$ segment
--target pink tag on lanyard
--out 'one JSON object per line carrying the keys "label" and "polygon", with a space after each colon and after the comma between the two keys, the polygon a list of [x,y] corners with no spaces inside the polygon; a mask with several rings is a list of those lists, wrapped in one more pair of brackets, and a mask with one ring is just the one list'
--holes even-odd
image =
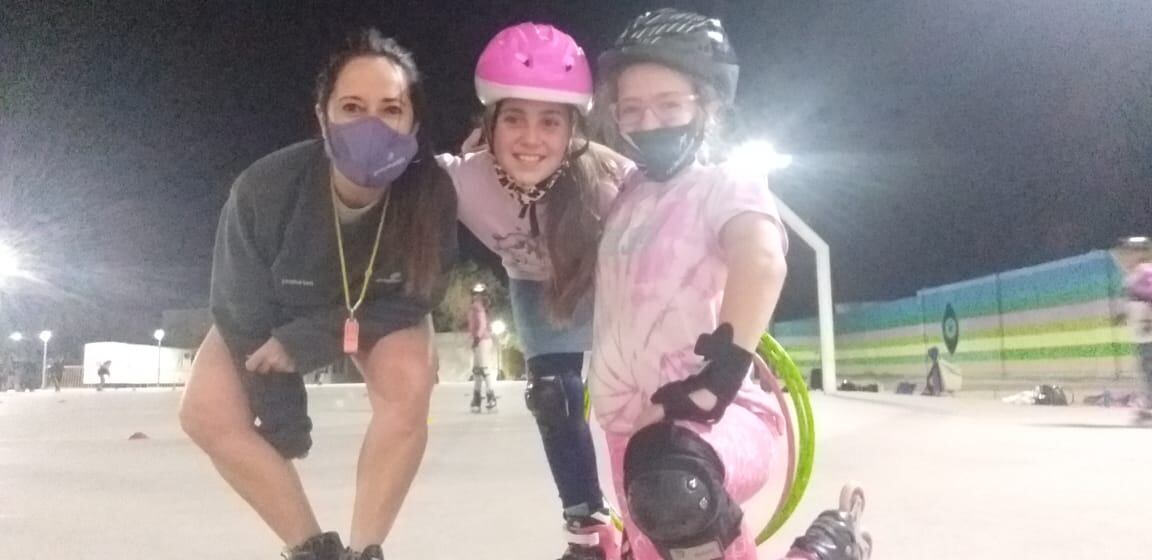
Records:
{"label": "pink tag on lanyard", "polygon": [[349,317],[345,322],[344,326],[343,349],[346,354],[354,354],[358,352],[359,342],[359,325],[357,319]]}

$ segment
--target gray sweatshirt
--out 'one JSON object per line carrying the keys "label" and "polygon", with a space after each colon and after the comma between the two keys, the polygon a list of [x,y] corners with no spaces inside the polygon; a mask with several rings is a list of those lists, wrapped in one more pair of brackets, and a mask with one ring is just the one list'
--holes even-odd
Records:
{"label": "gray sweatshirt", "polygon": [[[215,244],[211,284],[210,305],[215,324],[239,363],[273,335],[296,362],[298,372],[305,373],[329,364],[341,355],[343,324],[347,316],[342,289],[328,161],[321,140],[310,140],[286,147],[255,162],[237,178],[221,214]],[[441,275],[429,299],[405,294],[401,240],[383,238],[366,298],[356,315],[360,324],[362,349],[387,333],[419,323],[442,298],[446,287],[446,273],[457,255],[456,200],[447,175],[433,164],[435,174],[447,187],[438,214],[424,217],[441,224]],[[353,303],[358,297],[380,217],[380,204],[354,222],[341,225]],[[389,216],[400,210],[391,206]]]}

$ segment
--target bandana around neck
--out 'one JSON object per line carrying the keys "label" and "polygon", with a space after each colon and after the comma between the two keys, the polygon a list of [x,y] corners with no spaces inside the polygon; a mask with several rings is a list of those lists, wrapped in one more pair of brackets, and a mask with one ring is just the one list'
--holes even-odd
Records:
{"label": "bandana around neck", "polygon": [[498,164],[494,160],[493,165],[498,182],[512,199],[520,203],[522,207],[519,217],[522,219],[528,217],[530,224],[530,230],[533,237],[538,236],[540,232],[538,223],[536,203],[542,199],[556,183],[568,166],[567,157],[559,168],[545,180],[535,185],[527,185],[517,181]]}

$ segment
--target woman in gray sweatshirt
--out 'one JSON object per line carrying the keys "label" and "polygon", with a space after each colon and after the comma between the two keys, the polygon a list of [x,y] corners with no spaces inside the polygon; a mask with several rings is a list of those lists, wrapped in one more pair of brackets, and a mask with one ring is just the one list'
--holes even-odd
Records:
{"label": "woman in gray sweatshirt", "polygon": [[[420,464],[427,440],[427,417],[436,364],[429,313],[444,293],[446,272],[456,253],[456,197],[449,178],[438,166],[422,126],[428,110],[415,63],[409,52],[372,29],[354,36],[332,58],[317,80],[316,112],[323,138],[291,145],[257,161],[239,176],[223,209],[216,240],[210,299],[214,325],[200,348],[180,411],[182,427],[206,453],[222,476],[285,543],[285,558],[300,560],[376,559]],[[364,376],[373,413],[359,459],[349,547],[334,533],[322,533],[291,460],[307,455],[311,442],[302,375],[349,354]]]}

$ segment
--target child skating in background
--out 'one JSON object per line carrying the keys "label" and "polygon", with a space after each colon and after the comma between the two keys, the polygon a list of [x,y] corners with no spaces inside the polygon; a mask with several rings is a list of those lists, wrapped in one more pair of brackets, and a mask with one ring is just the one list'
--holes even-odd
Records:
{"label": "child skating in background", "polygon": [[472,364],[471,377],[473,381],[473,394],[470,407],[472,412],[476,413],[480,412],[482,403],[482,389],[486,400],[485,407],[490,410],[495,409],[497,402],[496,396],[491,384],[490,375],[489,358],[493,352],[493,341],[489,318],[487,311],[485,287],[478,284],[472,288],[472,297],[468,314],[468,325],[472,354]]}

